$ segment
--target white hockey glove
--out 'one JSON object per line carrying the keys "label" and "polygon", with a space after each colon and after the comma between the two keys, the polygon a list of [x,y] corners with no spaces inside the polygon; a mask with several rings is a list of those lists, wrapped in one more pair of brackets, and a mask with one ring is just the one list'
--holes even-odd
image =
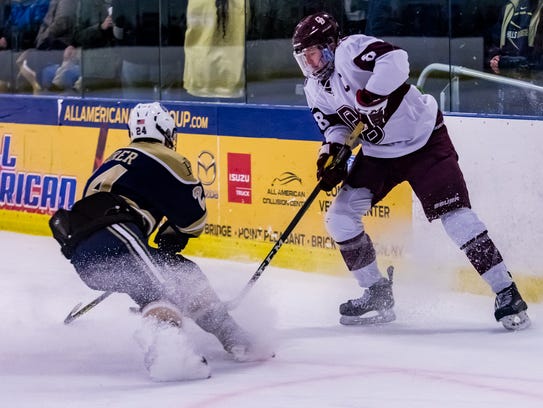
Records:
{"label": "white hockey glove", "polygon": [[386,96],[377,95],[365,89],[357,90],[356,96],[357,102],[356,108],[360,115],[360,120],[366,125],[367,129],[378,128],[382,128],[385,123],[385,112],[388,100]]}

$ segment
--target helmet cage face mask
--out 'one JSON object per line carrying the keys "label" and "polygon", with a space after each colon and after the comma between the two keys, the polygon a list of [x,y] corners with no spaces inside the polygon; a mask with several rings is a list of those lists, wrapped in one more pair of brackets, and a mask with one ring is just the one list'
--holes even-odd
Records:
{"label": "helmet cage face mask", "polygon": [[[334,54],[339,38],[339,27],[333,16],[325,12],[320,12],[304,18],[296,27],[292,40],[294,53],[293,54],[304,75],[309,78],[316,78],[322,80],[328,78],[334,69]],[[314,54],[320,51],[320,59]]]}
{"label": "helmet cage face mask", "polygon": [[[293,53],[295,59],[303,73],[305,77],[310,77],[318,79],[327,79],[333,70],[334,68],[334,51],[327,45],[314,45]],[[313,61],[314,55],[317,51],[320,53],[319,63],[315,66],[308,61]]]}
{"label": "helmet cage face mask", "polygon": [[142,104],[136,105],[131,111],[128,123],[129,133],[131,141],[142,139],[151,139],[158,140],[167,147],[175,150],[177,141],[177,134],[173,117],[169,113],[164,106],[157,102]]}
{"label": "helmet cage face mask", "polygon": [[176,150],[177,142],[177,132],[175,128],[173,130],[169,129],[164,130],[160,127],[158,122],[156,126],[158,131],[162,133],[163,133],[165,139],[164,144],[167,147],[173,150]]}

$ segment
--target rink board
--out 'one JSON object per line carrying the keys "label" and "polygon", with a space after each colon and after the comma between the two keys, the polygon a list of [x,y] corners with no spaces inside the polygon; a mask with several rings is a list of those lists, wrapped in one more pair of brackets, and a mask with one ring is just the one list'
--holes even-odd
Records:
{"label": "rink board", "polygon": [[[315,160],[320,143],[320,135],[307,110],[259,107],[165,104],[174,116],[179,130],[177,150],[191,161],[194,171],[205,185],[209,217],[204,234],[198,239],[191,240],[184,254],[256,262],[264,258],[315,187]],[[96,166],[117,148],[127,145],[128,137],[125,124],[133,103],[97,102],[77,100],[40,101],[41,123],[36,123],[36,114],[19,99],[14,107],[5,104],[2,108],[13,111],[13,121],[0,123],[1,172],[0,177],[0,229],[42,235],[50,235],[47,221],[56,209],[69,207],[80,197],[86,180]],[[274,259],[274,265],[303,270],[341,274],[346,272],[335,244],[324,230],[323,217],[335,194],[334,190],[329,193],[321,192]],[[410,234],[412,223],[412,199],[409,187],[404,184],[397,188],[369,214],[365,216],[366,229],[371,233],[382,263],[399,263],[403,257],[405,241]]]}
{"label": "rink board", "polygon": [[[165,104],[174,116],[180,133],[178,151],[189,158],[195,172],[205,185],[209,215],[205,233],[198,239],[191,240],[185,254],[260,263],[315,186],[315,158],[321,137],[307,109],[292,107],[192,104]],[[126,119],[134,103],[110,101],[64,100],[27,97],[0,98],[0,108],[3,120],[0,124],[0,229],[50,236],[47,221],[57,208],[70,206],[81,194],[84,182],[93,169],[114,150],[127,143]],[[538,243],[543,241],[543,217],[540,210],[543,185],[540,180],[540,159],[543,155],[540,136],[543,132],[543,122],[516,118],[489,118],[447,115],[445,120],[459,154],[473,207],[487,226],[491,237],[497,244],[509,268],[529,301],[541,300],[543,293],[543,258]],[[404,274],[413,280],[425,278],[434,271],[449,270],[453,286],[462,290],[489,294],[488,289],[467,262],[465,257],[445,234],[439,222],[428,223],[407,185],[402,184],[363,220],[375,243],[381,268],[393,262],[401,279]],[[347,273],[335,244],[323,228],[323,217],[334,196],[334,191],[320,194],[273,260],[273,265],[309,271],[343,274]]]}

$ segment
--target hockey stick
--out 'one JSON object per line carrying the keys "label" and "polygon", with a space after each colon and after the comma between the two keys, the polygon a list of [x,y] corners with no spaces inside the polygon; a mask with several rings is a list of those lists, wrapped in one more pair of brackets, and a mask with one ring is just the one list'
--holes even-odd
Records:
{"label": "hockey stick", "polygon": [[70,323],[93,308],[104,300],[115,292],[106,291],[85,306],[81,308],[82,303],[78,303],[70,312],[65,319],[64,322],[66,325]]}
{"label": "hockey stick", "polygon": [[[108,136],[108,128],[107,124],[103,124],[100,128],[98,137],[97,144],[93,166],[93,172],[102,164],[104,155],[105,148]],[[64,324],[68,324],[100,303],[105,299],[110,296],[113,292],[104,292],[104,293],[85,306],[83,308],[79,309],[82,303],[78,303],[70,312],[64,321]]]}
{"label": "hockey stick", "polygon": [[[305,213],[320,192],[321,188],[321,182],[319,181],[314,189],[304,203],[293,219],[282,234],[246,285],[240,294],[235,298],[227,302],[226,305],[229,310],[235,309],[259,278],[288,237]],[[364,128],[364,124],[360,121],[347,138],[345,144],[335,157],[330,159],[330,163],[326,166],[332,168],[345,159],[345,156],[351,154],[351,150],[356,140]],[[68,315],[64,321],[65,324],[68,324],[100,303],[114,292],[104,292],[104,293],[79,310],[81,303],[77,304]]]}
{"label": "hockey stick", "polygon": [[[321,190],[321,181],[319,181],[302,206],[276,242],[270,251],[254,273],[238,296],[231,300],[225,303],[227,308],[231,310],[237,307],[262,274],[273,258],[287,239],[290,234],[306,212]],[[364,128],[363,122],[359,122],[350,134],[339,152],[334,158],[330,157],[329,162],[325,167],[333,168],[346,159],[346,155],[350,155],[355,142]]]}

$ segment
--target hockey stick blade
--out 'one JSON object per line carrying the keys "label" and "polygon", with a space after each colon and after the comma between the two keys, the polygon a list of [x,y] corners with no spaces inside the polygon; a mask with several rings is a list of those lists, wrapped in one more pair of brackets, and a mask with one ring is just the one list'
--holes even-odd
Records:
{"label": "hockey stick blade", "polygon": [[[228,310],[236,308],[262,274],[271,261],[305,213],[315,199],[321,191],[321,181],[319,181],[304,203],[274,245],[239,295],[235,298],[225,303]],[[351,150],[364,128],[363,122],[359,122],[352,131],[347,138],[344,145],[336,157],[330,162],[330,167],[336,167],[340,161],[344,159],[346,154],[351,154]]]}
{"label": "hockey stick blade", "polygon": [[99,296],[85,306],[81,308],[82,303],[78,303],[70,312],[64,320],[64,324],[69,324],[73,321],[93,308],[104,300],[114,292],[104,292]]}
{"label": "hockey stick blade", "polygon": [[80,302],[71,310],[67,316],[64,321],[65,324],[68,324],[75,319],[74,315],[75,315],[79,308],[81,307],[82,303],[83,302]]}
{"label": "hockey stick blade", "polygon": [[248,282],[240,294],[235,298],[225,303],[228,310],[231,310],[237,307],[241,301],[259,278],[288,237],[305,213],[311,204],[315,199],[321,190],[319,182],[314,189],[279,238],[275,243],[272,248]]}

